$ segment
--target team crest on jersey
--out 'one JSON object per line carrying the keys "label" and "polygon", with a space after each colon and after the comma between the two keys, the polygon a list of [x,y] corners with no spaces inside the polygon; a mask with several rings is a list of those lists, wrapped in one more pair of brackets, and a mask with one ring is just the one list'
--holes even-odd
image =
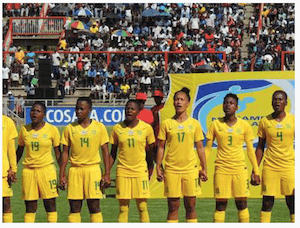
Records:
{"label": "team crest on jersey", "polygon": [[278,124],[277,123],[276,128],[283,128],[283,125],[282,124]]}
{"label": "team crest on jersey", "polygon": [[190,131],[191,130],[193,129],[193,126],[191,125],[188,126]]}
{"label": "team crest on jersey", "polygon": [[94,135],[96,135],[96,130],[92,130],[91,134]]}
{"label": "team crest on jersey", "polygon": [[47,138],[47,134],[45,134],[44,133],[43,138]]}
{"label": "team crest on jersey", "polygon": [[83,135],[87,135],[88,131],[84,130],[82,130],[81,133]]}
{"label": "team crest on jersey", "polygon": [[240,128],[239,127],[236,131],[237,134],[241,134],[242,133]]}
{"label": "team crest on jersey", "polygon": [[135,131],[132,130],[128,131],[128,135],[130,135],[130,136],[134,134],[134,132]]}
{"label": "team crest on jersey", "polygon": [[38,134],[32,134],[32,138],[38,138]]}
{"label": "team crest on jersey", "polygon": [[142,135],[142,131],[140,129],[137,133],[139,136]]}
{"label": "team crest on jersey", "polygon": [[286,124],[286,128],[290,129],[291,127],[291,125],[290,124]]}

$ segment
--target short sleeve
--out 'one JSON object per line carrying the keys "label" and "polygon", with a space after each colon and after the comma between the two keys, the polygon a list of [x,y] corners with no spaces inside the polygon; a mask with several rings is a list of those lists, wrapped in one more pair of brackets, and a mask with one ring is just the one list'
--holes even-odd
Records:
{"label": "short sleeve", "polygon": [[18,137],[17,129],[16,131],[15,123],[10,119],[9,120],[9,132],[8,130],[10,137],[8,138],[13,139]]}
{"label": "short sleeve", "polygon": [[60,145],[60,133],[57,127],[53,126],[53,130],[52,128],[53,133],[53,137],[52,142],[54,147],[56,147]]}
{"label": "short sleeve", "polygon": [[201,125],[197,120],[195,123],[195,131],[194,136],[195,142],[197,142],[204,139],[204,138]]}
{"label": "short sleeve", "polygon": [[111,131],[109,139],[109,143],[113,145],[117,145],[118,143],[118,139],[116,129],[116,127],[117,126],[113,127],[112,131]]}
{"label": "short sleeve", "polygon": [[258,134],[257,132],[258,137],[266,139],[264,138],[266,138],[266,134],[264,129],[264,125],[263,120],[265,119],[262,119],[259,123],[258,130]]}
{"label": "short sleeve", "polygon": [[158,139],[165,141],[166,139],[166,135],[167,129],[166,122],[163,122],[159,130]]}
{"label": "short sleeve", "polygon": [[68,125],[65,129],[62,134],[61,143],[62,144],[67,146],[71,146],[69,145],[70,133],[70,126]]}
{"label": "short sleeve", "polygon": [[19,135],[18,141],[18,145],[24,147],[25,145],[24,136],[24,132],[25,128],[23,126],[22,128]]}
{"label": "short sleeve", "polygon": [[245,122],[245,126],[244,124],[245,128],[244,135],[244,140],[245,142],[254,140],[254,135],[251,127],[248,122]]}
{"label": "short sleeve", "polygon": [[153,128],[150,126],[148,126],[147,133],[147,142],[148,144],[152,144],[155,143],[155,138]]}
{"label": "short sleeve", "polygon": [[215,122],[212,122],[206,135],[206,138],[212,140],[214,139],[215,133]]}
{"label": "short sleeve", "polygon": [[101,139],[100,142],[100,146],[101,146],[109,142],[109,139],[107,131],[105,127],[101,122],[100,125],[100,130],[101,134],[100,132],[101,136],[100,134]]}

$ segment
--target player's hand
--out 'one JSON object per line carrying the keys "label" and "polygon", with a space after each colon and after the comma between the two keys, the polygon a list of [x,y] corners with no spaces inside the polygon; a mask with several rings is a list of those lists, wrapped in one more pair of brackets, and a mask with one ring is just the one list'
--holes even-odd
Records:
{"label": "player's hand", "polygon": [[200,170],[199,172],[199,176],[200,180],[204,182],[208,180],[208,178],[206,170]]}
{"label": "player's hand", "polygon": [[164,174],[162,169],[160,169],[162,168],[158,166],[156,167],[157,175],[157,180],[160,182],[164,180]]}
{"label": "player's hand", "polygon": [[15,171],[14,173],[10,168],[8,171],[7,181],[8,179],[8,184],[11,185],[11,183],[16,182],[17,182],[17,179]]}
{"label": "player's hand", "polygon": [[251,185],[256,186],[260,185],[261,180],[260,182],[260,176],[259,175],[255,175],[252,171],[251,178],[251,182],[250,180]]}
{"label": "player's hand", "polygon": [[58,188],[62,190],[66,190],[67,182],[66,178],[63,174],[61,177],[60,175],[60,179]]}
{"label": "player's hand", "polygon": [[102,176],[101,183],[100,184],[102,188],[104,187],[105,188],[109,187],[111,185],[111,181],[110,176],[109,174],[106,174]]}

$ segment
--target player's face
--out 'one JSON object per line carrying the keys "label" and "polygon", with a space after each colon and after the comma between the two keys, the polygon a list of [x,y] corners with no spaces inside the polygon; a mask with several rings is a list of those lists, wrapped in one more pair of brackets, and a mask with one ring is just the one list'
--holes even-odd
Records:
{"label": "player's face", "polygon": [[286,106],[287,106],[287,101],[283,93],[275,93],[272,98],[272,104],[274,111],[280,112],[284,111]]}
{"label": "player's face", "polygon": [[237,102],[234,98],[230,97],[228,97],[224,100],[223,105],[223,110],[226,115],[234,115],[238,108],[237,103]]}
{"label": "player's face", "polygon": [[137,104],[133,102],[130,102],[126,104],[125,109],[125,119],[130,122],[136,119],[138,114],[139,114],[139,109],[138,104]]}
{"label": "player's face", "polygon": [[91,109],[89,105],[86,101],[78,101],[76,104],[76,115],[79,121],[84,120],[84,119],[89,117],[89,112],[90,114]]}
{"label": "player's face", "polygon": [[178,92],[175,97],[174,102],[173,104],[175,109],[176,113],[182,113],[186,111],[190,103],[188,100],[188,99],[187,95],[183,92]]}
{"label": "player's face", "polygon": [[45,113],[43,107],[40,105],[35,105],[31,108],[30,115],[32,123],[37,123],[42,122],[44,117],[45,117]]}

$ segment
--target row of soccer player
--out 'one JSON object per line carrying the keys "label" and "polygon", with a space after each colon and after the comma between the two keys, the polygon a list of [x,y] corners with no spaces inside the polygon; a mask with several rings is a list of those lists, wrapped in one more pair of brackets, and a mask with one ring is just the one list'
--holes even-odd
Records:
{"label": "row of soccer player", "polygon": [[[26,154],[23,160],[22,181],[22,197],[25,201],[26,211],[24,218],[25,222],[34,222],[38,199],[43,198],[48,222],[57,222],[57,213],[54,200],[58,195],[57,187],[68,190],[67,196],[70,206],[69,222],[81,222],[82,200],[87,199],[91,222],[103,222],[102,214],[100,210],[101,188],[109,186],[111,169],[118,154],[118,161],[116,173],[116,197],[119,201],[119,209],[118,222],[128,222],[129,203],[130,199],[136,199],[141,222],[150,222],[146,199],[150,197],[149,180],[146,157],[151,156],[155,146],[155,137],[151,126],[137,118],[141,105],[135,100],[129,100],[125,107],[125,120],[115,125],[109,137],[103,124],[88,118],[93,106],[90,98],[78,98],[76,105],[76,115],[78,120],[65,128],[60,139],[60,133],[56,127],[44,121],[47,107],[42,103],[35,103],[30,111],[31,123],[22,127],[19,136],[11,119],[3,115],[3,222],[13,222],[9,198],[12,196],[11,183],[16,180],[17,163],[21,158],[25,147]],[[224,222],[227,200],[234,196],[240,222],[249,222],[249,212],[247,206],[247,197],[249,193],[249,181],[243,146],[244,141],[247,146],[247,154],[252,166],[251,184],[260,185],[259,166],[263,156],[265,144],[267,145],[262,174],[262,187],[263,203],[260,215],[260,222],[270,222],[274,198],[280,185],[281,194],[285,195],[292,222],[294,222],[294,151],[293,144],[295,128],[293,115],[286,112],[287,94],[283,91],[276,91],[272,96],[273,113],[263,118],[260,122],[258,131],[259,141],[256,150],[256,158],[252,142],[254,135],[249,124],[235,115],[238,108],[238,97],[234,94],[228,94],[224,97],[223,108],[225,115],[212,123],[206,135],[207,143],[205,149],[202,143],[204,138],[200,123],[187,115],[187,109],[190,104],[189,89],[184,88],[174,94],[175,115],[161,123],[158,135],[156,161],[157,181],[164,181],[164,193],[168,200],[168,209],[167,222],[178,222],[178,213],[180,198],[183,194],[187,222],[198,222],[195,208],[197,195],[201,193],[200,182],[208,180],[206,159],[212,148],[214,139],[218,144],[214,178],[214,194],[216,201],[216,209],[214,215],[214,222]],[[58,183],[51,148],[54,147],[56,159],[60,167]],[[105,172],[101,175],[99,147],[101,147]],[[14,143],[18,136],[18,147],[15,153]],[[67,174],[66,167],[69,159],[71,165]],[[165,155],[164,169],[161,163]],[[200,161],[200,168],[197,164],[197,155]],[[108,144],[112,144],[110,154]],[[59,147],[63,144],[63,152]],[[197,152],[194,151],[194,144]]]}

